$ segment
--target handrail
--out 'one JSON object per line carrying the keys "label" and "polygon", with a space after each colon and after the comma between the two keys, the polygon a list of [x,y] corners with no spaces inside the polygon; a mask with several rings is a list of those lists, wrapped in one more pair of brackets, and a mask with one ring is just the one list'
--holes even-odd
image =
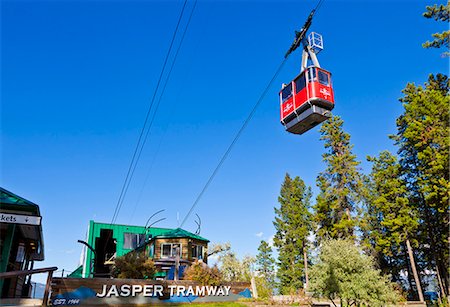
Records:
{"label": "handrail", "polygon": [[43,306],[48,306],[48,301],[51,284],[53,273],[55,271],[59,268],[56,267],[50,267],[46,268],[34,269],[30,270],[14,271],[0,273],[0,279],[4,279],[19,276],[29,275],[41,273],[48,273],[43,300]]}
{"label": "handrail", "polygon": [[28,270],[14,271],[12,271],[0,273],[0,279],[4,279],[17,276],[29,275],[41,273],[52,272],[56,271],[59,268],[55,267],[50,267],[48,268],[44,268]]}

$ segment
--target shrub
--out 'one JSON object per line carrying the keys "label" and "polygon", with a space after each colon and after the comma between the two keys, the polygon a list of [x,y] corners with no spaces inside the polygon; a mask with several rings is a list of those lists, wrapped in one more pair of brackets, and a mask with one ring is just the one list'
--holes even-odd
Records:
{"label": "shrub", "polygon": [[184,279],[198,282],[202,285],[208,285],[217,286],[221,284],[222,277],[217,266],[211,267],[213,268],[208,267],[205,263],[199,261],[195,261],[192,265],[187,268],[184,273]]}
{"label": "shrub", "polygon": [[273,291],[271,283],[268,282],[266,278],[260,276],[256,276],[255,278],[255,282],[258,295],[259,298],[263,299],[267,299],[272,297],[273,293]]}
{"label": "shrub", "polygon": [[153,260],[146,257],[142,254],[133,252],[131,252],[121,257],[116,258],[115,263],[112,267],[111,275],[116,278],[144,279],[152,278],[155,273],[156,269]]}
{"label": "shrub", "polygon": [[393,304],[398,301],[399,297],[388,277],[380,274],[380,270],[375,269],[375,262],[373,258],[363,254],[352,240],[330,240],[323,243],[320,254],[318,263],[312,267],[310,274],[311,277],[309,290],[313,292],[317,296],[341,300],[341,306],[360,305],[362,304],[370,306],[384,306],[390,303]]}

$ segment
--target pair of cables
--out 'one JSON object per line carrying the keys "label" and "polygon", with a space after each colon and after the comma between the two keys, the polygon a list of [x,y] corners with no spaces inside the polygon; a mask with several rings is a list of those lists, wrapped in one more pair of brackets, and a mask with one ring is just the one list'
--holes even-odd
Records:
{"label": "pair of cables", "polygon": [[[188,0],[185,0],[176,24],[168,50],[165,57],[161,71],[146,114],[143,126],[139,135],[138,141],[135,147],[119,197],[115,207],[111,221],[111,225],[115,223],[122,207],[129,187],[140,159],[143,150],[148,138],[158,110],[175,64],[188,29],[197,4],[197,0],[194,1],[185,27],[169,68],[163,83],[163,79],[164,74],[169,63],[169,59],[175,44],[176,39],[180,31],[180,26],[187,8]],[[158,99],[156,99],[158,91],[161,87],[161,91]]]}

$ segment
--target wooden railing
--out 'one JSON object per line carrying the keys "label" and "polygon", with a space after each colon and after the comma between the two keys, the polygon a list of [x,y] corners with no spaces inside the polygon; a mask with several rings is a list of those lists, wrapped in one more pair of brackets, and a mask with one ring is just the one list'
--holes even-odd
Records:
{"label": "wooden railing", "polygon": [[0,279],[5,279],[19,276],[23,276],[36,274],[41,273],[48,273],[45,289],[43,300],[43,306],[47,306],[48,305],[48,301],[51,285],[53,274],[53,272],[57,270],[57,267],[47,267],[49,268],[44,268],[28,270],[16,271],[12,271],[8,272],[0,273]]}

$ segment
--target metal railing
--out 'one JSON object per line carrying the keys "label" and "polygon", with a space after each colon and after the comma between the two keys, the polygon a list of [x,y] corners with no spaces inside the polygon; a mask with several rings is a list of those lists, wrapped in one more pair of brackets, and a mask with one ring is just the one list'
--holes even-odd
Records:
{"label": "metal railing", "polygon": [[47,268],[34,269],[30,270],[12,271],[8,272],[0,273],[0,279],[6,279],[20,276],[24,276],[36,274],[41,273],[48,273],[45,289],[43,299],[43,306],[48,306],[48,300],[51,287],[51,283],[53,275],[53,272],[57,270],[59,268],[55,267],[49,267]]}

